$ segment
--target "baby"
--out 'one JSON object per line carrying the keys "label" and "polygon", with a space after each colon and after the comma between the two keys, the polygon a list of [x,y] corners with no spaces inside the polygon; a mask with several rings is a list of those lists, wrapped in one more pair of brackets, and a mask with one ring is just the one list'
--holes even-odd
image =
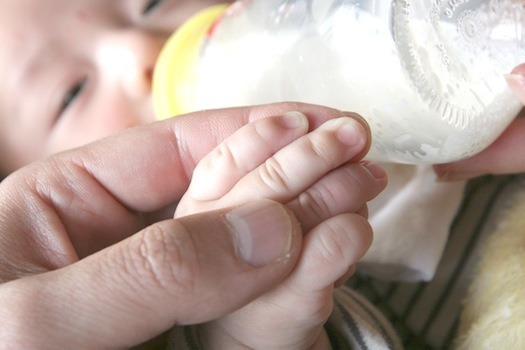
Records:
{"label": "baby", "polygon": [[[0,61],[0,71],[4,81],[0,85],[0,176],[5,175],[30,162],[51,154],[87,143],[130,127],[155,121],[151,100],[151,76],[159,52],[165,41],[182,22],[199,9],[222,2],[215,0],[58,0],[49,3],[35,0],[18,0],[4,3],[0,12],[0,39],[3,45]],[[197,176],[192,183],[192,187],[178,209],[177,216],[244,201],[251,199],[249,191],[236,194],[238,198],[225,200],[204,200],[193,193],[194,189],[208,184]],[[458,172],[464,178],[492,171],[491,162],[507,158],[485,154],[458,164],[441,166],[438,172],[442,178],[454,179]],[[296,293],[286,293],[281,289],[266,300],[282,304],[283,296],[295,300]],[[390,245],[388,237],[398,238],[391,234],[392,220],[385,222],[385,236],[374,241]],[[407,207],[392,200],[393,207],[401,212],[399,222],[406,223]],[[506,163],[513,165],[512,172],[523,168],[521,157],[514,157]],[[308,291],[311,286],[297,282],[300,278],[292,278],[282,286],[303,286]],[[311,282],[318,285],[325,297],[328,283],[312,278]],[[305,258],[299,266],[307,265],[314,259]],[[451,192],[460,198],[462,190]],[[248,147],[244,143],[238,142],[236,147]],[[286,198],[296,193],[284,191]],[[429,220],[421,220],[427,230]],[[312,297],[315,305],[322,298]],[[382,252],[379,246],[370,252]],[[266,314],[269,318],[274,317],[273,311]],[[416,196],[422,197],[418,186]],[[380,200],[376,206],[385,207]],[[307,269],[312,276],[320,276]],[[450,191],[439,191],[447,196]],[[418,208],[426,207],[415,202]],[[247,170],[241,177],[249,176]],[[449,228],[442,225],[445,233]],[[240,311],[241,315],[251,311]],[[307,236],[317,236],[308,232]],[[415,264],[422,265],[419,259]]]}
{"label": "baby", "polygon": [[0,90],[0,173],[6,174],[27,163],[53,153],[78,146],[130,127],[155,120],[151,99],[151,76],[159,51],[170,34],[189,16],[201,8],[221,2],[217,0],[124,0],[54,1],[48,4],[37,0],[22,0],[3,4],[0,13],[0,37],[3,47],[0,57],[0,69],[3,79]]}
{"label": "baby", "polygon": [[[278,288],[234,314],[199,328],[205,346],[243,344],[250,347],[291,348],[330,347],[323,325],[332,308],[333,283],[344,281],[353,271],[348,263],[361,257],[368,245],[368,238],[356,237],[347,251],[338,246],[330,246],[330,233],[362,232],[366,214],[364,204],[386,184],[384,173],[373,164],[350,162],[361,158],[364,145],[355,145],[353,135],[365,132],[362,126],[346,117],[331,121],[309,134],[307,120],[304,115],[293,113],[281,122],[294,132],[287,137],[271,128],[272,122],[261,120],[240,130],[202,161],[195,172],[190,188],[177,208],[176,217],[242,203],[255,198],[265,197],[287,203],[301,221],[306,235],[301,259],[295,272]],[[21,0],[4,4],[0,16],[0,39],[4,46],[0,61],[4,81],[0,88],[0,166],[1,174],[7,174],[28,163],[54,153],[79,146],[125,129],[155,120],[151,100],[151,76],[160,49],[171,33],[190,15],[201,8],[221,1],[169,0],[130,1],[126,0],[58,0],[48,4],[37,0]],[[354,189],[351,174],[356,171],[377,174],[376,192],[340,196]],[[364,303],[348,291],[335,303],[347,309],[346,315]],[[335,250],[346,259],[331,261],[324,249]],[[337,224],[344,224],[345,229],[339,232]]]}

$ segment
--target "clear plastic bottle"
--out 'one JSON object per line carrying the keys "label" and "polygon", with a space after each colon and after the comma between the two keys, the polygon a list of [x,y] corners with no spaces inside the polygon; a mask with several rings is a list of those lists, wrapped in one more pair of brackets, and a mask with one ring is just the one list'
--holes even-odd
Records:
{"label": "clear plastic bottle", "polygon": [[154,78],[154,98],[158,114],[165,117],[196,110],[290,100],[321,104],[359,113],[369,122],[374,140],[368,157],[373,160],[406,163],[439,163],[457,160],[477,153],[494,141],[518,113],[521,106],[508,87],[504,76],[516,66],[525,62],[525,3],[518,0],[246,0],[204,10],[191,19],[169,40],[160,56]]}

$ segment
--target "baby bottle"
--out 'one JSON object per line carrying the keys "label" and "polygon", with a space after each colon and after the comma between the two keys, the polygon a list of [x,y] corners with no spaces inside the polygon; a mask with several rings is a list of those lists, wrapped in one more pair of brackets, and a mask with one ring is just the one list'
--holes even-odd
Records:
{"label": "baby bottle", "polygon": [[299,101],[324,105],[361,114],[368,122],[372,131],[372,144],[368,159],[402,163],[442,163],[461,159],[479,152],[495,140],[519,112],[521,105],[508,88],[505,77],[516,66],[525,62],[524,28],[525,20],[525,2],[521,0],[242,0],[229,5],[213,6],[195,15],[170,38],[161,53],[154,75],[154,104],[160,118],[203,109],[287,101]]}

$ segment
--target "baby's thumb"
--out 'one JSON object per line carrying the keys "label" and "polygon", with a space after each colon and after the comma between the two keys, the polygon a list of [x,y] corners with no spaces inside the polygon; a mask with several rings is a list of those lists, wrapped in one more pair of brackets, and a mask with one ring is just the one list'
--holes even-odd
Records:
{"label": "baby's thumb", "polygon": [[[13,296],[32,295],[33,300],[25,302],[31,306],[31,318],[51,321],[38,324],[39,334],[32,334],[48,342],[55,340],[51,348],[114,348],[131,347],[152,338],[175,325],[202,323],[227,314],[245,305],[278,284],[294,267],[300,247],[301,236],[299,223],[285,207],[275,202],[265,200],[250,203],[233,209],[204,213],[158,223],[117,244],[63,269],[13,282],[11,286]],[[24,305],[24,299],[19,297],[20,303],[12,303],[13,307]],[[15,291],[17,285],[24,290]],[[33,293],[26,289],[39,291]]]}

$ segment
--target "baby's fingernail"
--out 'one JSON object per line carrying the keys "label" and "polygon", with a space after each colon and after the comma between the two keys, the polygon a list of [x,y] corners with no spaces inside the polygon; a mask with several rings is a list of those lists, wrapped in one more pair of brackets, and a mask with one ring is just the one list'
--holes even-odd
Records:
{"label": "baby's fingernail", "polygon": [[345,116],[352,118],[356,120],[361,124],[368,128],[369,126],[369,125],[366,119],[362,116],[361,115],[354,112],[343,111],[342,114]]}
{"label": "baby's fingernail", "polygon": [[307,127],[308,125],[308,119],[303,113],[295,111],[291,111],[286,113],[281,117],[282,125],[286,127],[286,128],[293,129]]}
{"label": "baby's fingernail", "polygon": [[338,118],[328,122],[333,124],[329,125],[337,129],[336,134],[338,140],[346,145],[353,146],[365,143],[366,137],[366,133],[363,127],[359,122],[354,119],[345,116],[345,117]]}
{"label": "baby's fingernail", "polygon": [[260,266],[269,264],[274,262],[289,255],[292,247],[293,231],[292,217],[282,206],[275,202],[268,200],[252,202],[239,207],[226,214],[226,218],[231,226],[238,255],[243,261],[252,266]]}
{"label": "baby's fingernail", "polygon": [[382,179],[386,177],[387,175],[385,171],[381,166],[376,163],[369,161],[362,161],[361,164],[377,179]]}
{"label": "baby's fingernail", "polygon": [[450,182],[468,180],[479,177],[485,175],[486,175],[486,173],[480,172],[445,172],[437,174],[437,177],[436,181],[439,182]]}

